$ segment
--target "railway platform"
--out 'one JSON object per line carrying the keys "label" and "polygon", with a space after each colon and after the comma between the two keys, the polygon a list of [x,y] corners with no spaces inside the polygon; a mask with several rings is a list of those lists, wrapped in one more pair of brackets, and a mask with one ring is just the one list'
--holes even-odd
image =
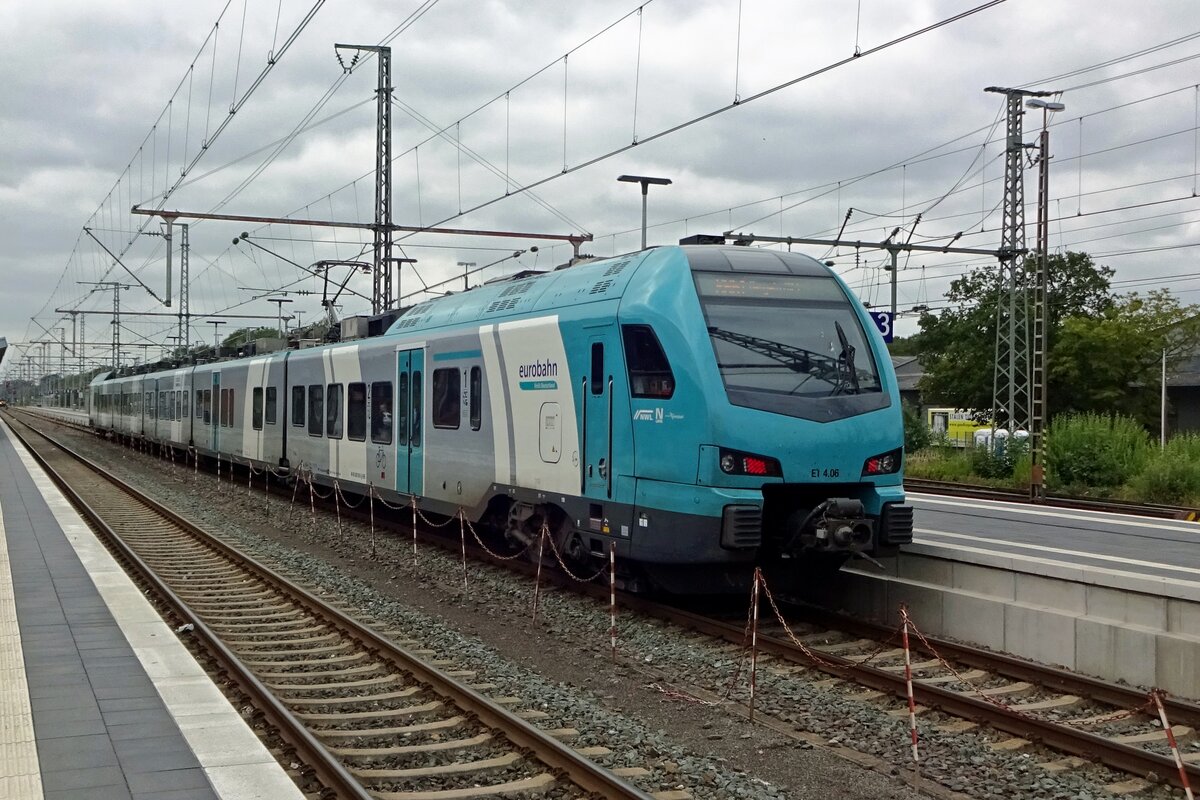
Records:
{"label": "railway platform", "polygon": [[22,800],[61,798],[172,800],[222,798],[303,798],[298,788],[39,466],[0,421],[0,797]]}

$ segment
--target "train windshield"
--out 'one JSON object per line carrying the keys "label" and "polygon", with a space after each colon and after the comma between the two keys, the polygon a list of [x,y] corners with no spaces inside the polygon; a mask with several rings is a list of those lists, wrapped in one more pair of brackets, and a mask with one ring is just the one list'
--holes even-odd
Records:
{"label": "train windshield", "polygon": [[814,420],[832,420],[884,407],[890,403],[881,386],[878,369],[862,326],[843,288],[830,276],[695,272],[695,279],[717,363],[731,403]]}

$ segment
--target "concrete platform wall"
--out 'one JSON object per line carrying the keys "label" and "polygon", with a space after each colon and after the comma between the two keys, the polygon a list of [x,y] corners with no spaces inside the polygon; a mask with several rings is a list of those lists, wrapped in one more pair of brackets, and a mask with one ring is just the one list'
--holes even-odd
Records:
{"label": "concrete platform wall", "polygon": [[[900,603],[907,604],[911,619],[927,634],[944,637],[1100,677],[1146,687],[1156,686],[1183,697],[1200,699],[1200,594],[1195,583],[1173,588],[1175,596],[1163,594],[1158,580],[1139,581],[1107,571],[1065,570],[1066,574],[1039,574],[1018,569],[1019,564],[995,565],[962,562],[928,545],[915,551],[884,561],[884,572],[870,566],[845,568],[838,583],[811,598],[825,606],[881,622],[898,623]],[[1028,569],[1043,572],[1065,572],[1034,563]]]}

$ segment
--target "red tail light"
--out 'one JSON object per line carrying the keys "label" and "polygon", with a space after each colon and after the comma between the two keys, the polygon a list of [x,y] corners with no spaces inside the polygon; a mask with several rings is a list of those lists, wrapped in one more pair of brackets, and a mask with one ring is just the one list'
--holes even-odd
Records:
{"label": "red tail light", "polygon": [[719,452],[719,465],[722,471],[731,475],[745,475],[759,477],[782,477],[782,469],[778,460],[770,457],[759,456],[721,448]]}

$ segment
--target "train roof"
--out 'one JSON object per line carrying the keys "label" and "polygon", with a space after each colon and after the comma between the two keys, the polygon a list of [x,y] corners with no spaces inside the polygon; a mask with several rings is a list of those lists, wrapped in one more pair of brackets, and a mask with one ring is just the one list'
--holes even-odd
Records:
{"label": "train roof", "polygon": [[679,260],[691,270],[806,275],[827,275],[831,273],[823,264],[807,255],[757,248],[692,245],[661,247],[578,264],[546,273],[519,273],[510,279],[489,282],[460,293],[432,299],[411,307],[389,328],[386,335],[403,334],[450,325],[474,322],[485,324],[493,320],[521,316],[529,313],[622,298],[637,268],[651,261],[663,266]]}

